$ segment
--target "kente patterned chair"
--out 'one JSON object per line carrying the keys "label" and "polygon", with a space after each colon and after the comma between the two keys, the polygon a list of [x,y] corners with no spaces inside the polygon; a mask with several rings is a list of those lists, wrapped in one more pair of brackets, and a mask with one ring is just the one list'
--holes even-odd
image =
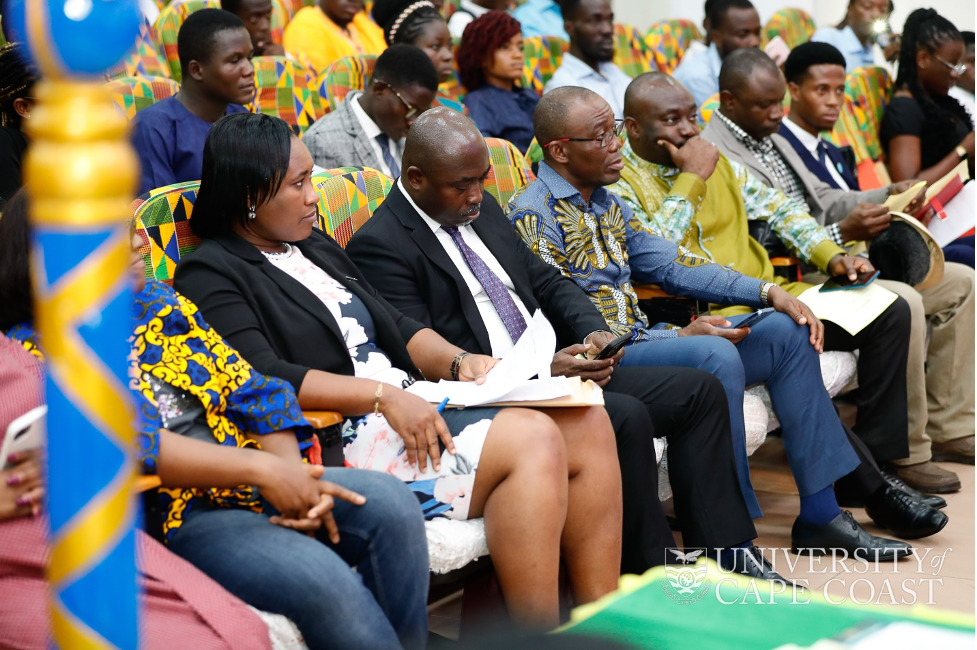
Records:
{"label": "kente patterned chair", "polygon": [[279,117],[286,121],[297,135],[301,136],[312,124],[315,120],[325,114],[321,101],[315,88],[315,78],[300,64],[284,56],[264,56],[254,58],[256,94],[253,102],[247,105],[249,111]]}
{"label": "kente patterned chair", "polygon": [[287,0],[271,0],[272,8],[272,15],[270,28],[271,32],[270,36],[273,43],[281,44],[285,26],[290,22],[291,16],[287,7]]}
{"label": "kente patterned chair", "polygon": [[161,12],[152,30],[153,40],[160,49],[161,54],[169,66],[172,78],[179,82],[183,78],[177,48],[177,38],[179,30],[183,23],[190,14],[204,8],[221,8],[220,0],[187,0],[189,1],[168,4]]}
{"label": "kente patterned chair", "polygon": [[327,170],[313,178],[314,185],[320,196],[318,227],[331,236],[344,248],[358,228],[369,219],[386,197],[393,185],[392,179],[375,169],[356,167],[344,167]]}
{"label": "kente patterned chair", "polygon": [[884,112],[893,92],[893,80],[886,69],[878,66],[854,69],[846,78],[846,104],[844,110],[852,113],[867,147],[868,156],[874,161],[882,161],[883,153],[878,134]]}
{"label": "kente patterned chair", "polygon": [[107,81],[124,77],[161,77],[172,78],[172,73],[170,67],[153,40],[152,27],[147,21],[143,19],[132,51],[117,65],[108,71],[105,76]]}
{"label": "kente patterned chair", "polygon": [[282,2],[283,6],[288,14],[289,20],[292,18],[297,11],[306,6],[315,6],[316,2],[315,0],[279,0]]}
{"label": "kente patterned chair", "polygon": [[517,190],[532,182],[535,178],[529,163],[523,155],[513,144],[506,140],[498,138],[484,138],[490,154],[490,170],[483,189],[493,195],[500,205],[504,207]]}
{"label": "kente patterned chair", "polygon": [[775,37],[779,35],[791,49],[808,41],[816,29],[813,18],[803,10],[789,8],[777,12],[766,25],[762,31],[761,35],[764,46]]}
{"label": "kente patterned chair", "polygon": [[651,50],[646,44],[639,31],[631,25],[625,24],[614,24],[614,42],[615,48],[614,63],[620,67],[624,73],[632,78],[657,69],[653,61],[653,54]]}
{"label": "kente patterned chair", "polygon": [[696,24],[692,21],[687,19],[673,19],[655,24],[650,28],[645,37],[645,43],[652,52],[654,65],[659,70],[671,74],[678,65],[688,48],[694,41],[702,39],[702,35]]}
{"label": "kente patterned chair", "polygon": [[563,55],[569,48],[569,43],[560,38],[547,36],[545,37],[532,37],[524,39],[524,48],[525,66],[522,86],[526,88],[532,88],[541,96],[545,85],[559,67]]}
{"label": "kente patterned chair", "polygon": [[106,85],[115,103],[123,112],[128,120],[132,120],[138,112],[156,103],[174,95],[179,91],[181,85],[172,79],[165,77],[146,77],[132,76],[119,78],[109,82]]}
{"label": "kente patterned chair", "polygon": [[351,91],[364,89],[367,82],[372,75],[376,60],[376,55],[360,55],[352,57],[345,57],[336,61],[319,73],[315,81],[315,85],[325,113],[335,110],[342,101]]}
{"label": "kente patterned chair", "polygon": [[710,121],[712,114],[719,106],[719,93],[716,93],[705,101],[699,108],[698,112],[700,124],[703,128]]}

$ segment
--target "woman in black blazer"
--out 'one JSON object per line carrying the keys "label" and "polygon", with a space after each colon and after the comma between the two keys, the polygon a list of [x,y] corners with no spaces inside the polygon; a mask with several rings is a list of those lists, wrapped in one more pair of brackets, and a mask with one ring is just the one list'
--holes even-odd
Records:
{"label": "woman in black blazer", "polygon": [[[601,407],[582,408],[560,416],[562,429],[550,417],[534,410],[477,408],[439,410],[402,389],[416,377],[481,381],[497,360],[465,352],[395,310],[368,283],[334,240],[315,230],[318,195],[311,182],[312,156],[282,120],[263,115],[237,114],[217,121],[206,139],[201,186],[190,225],[204,243],[178,264],[176,288],[198,305],[205,317],[257,370],[292,382],[303,408],[335,410],[359,418],[344,431],[346,465],[386,471],[408,482],[429,518],[442,515],[458,519],[485,516],[488,545],[513,620],[525,626],[551,628],[559,624],[558,573],[562,550],[578,603],[589,602],[616,588],[621,546],[621,488],[613,431]],[[586,449],[586,466],[567,466],[565,439]]]}

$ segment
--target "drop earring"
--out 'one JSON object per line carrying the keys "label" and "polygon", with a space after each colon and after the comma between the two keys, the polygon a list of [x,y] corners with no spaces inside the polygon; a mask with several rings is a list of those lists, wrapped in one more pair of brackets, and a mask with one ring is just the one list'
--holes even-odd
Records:
{"label": "drop earring", "polygon": [[253,221],[256,217],[255,207],[252,205],[248,207],[248,218]]}

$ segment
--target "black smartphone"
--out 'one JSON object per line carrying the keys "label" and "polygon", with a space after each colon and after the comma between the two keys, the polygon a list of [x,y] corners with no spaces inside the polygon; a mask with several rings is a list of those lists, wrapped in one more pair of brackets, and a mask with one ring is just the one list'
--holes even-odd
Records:
{"label": "black smartphone", "polygon": [[757,324],[771,314],[776,311],[772,308],[763,308],[751,314],[744,320],[737,324],[724,327],[730,329],[737,329],[751,327]]}
{"label": "black smartphone", "polygon": [[880,272],[876,269],[875,271],[859,273],[856,280],[851,280],[847,275],[834,276],[824,283],[818,292],[825,292],[860,288],[869,285],[879,276]]}
{"label": "black smartphone", "polygon": [[631,342],[633,335],[632,333],[626,333],[607,344],[598,354],[595,358],[595,360],[600,360],[612,357],[624,347]]}

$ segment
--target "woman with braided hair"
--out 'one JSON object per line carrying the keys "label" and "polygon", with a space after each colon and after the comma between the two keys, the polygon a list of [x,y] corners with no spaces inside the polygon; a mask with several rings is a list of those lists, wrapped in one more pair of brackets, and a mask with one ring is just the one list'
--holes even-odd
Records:
{"label": "woman with braided hair", "polygon": [[457,56],[460,78],[468,92],[464,101],[483,136],[503,138],[511,142],[521,151],[527,150],[534,136],[533,115],[539,96],[532,90],[519,86],[524,70],[523,40],[520,23],[504,11],[490,11],[475,19],[466,26]]}
{"label": "woman with braided hair", "polygon": [[28,145],[27,139],[22,129],[24,120],[29,119],[33,101],[30,94],[33,86],[39,77],[37,70],[30,64],[23,46],[17,43],[9,43],[0,47],[0,212],[7,199],[19,189],[22,183],[21,162]]}
{"label": "woman with braided hair", "polygon": [[[953,24],[932,9],[916,9],[909,16],[904,27],[894,96],[886,108],[880,127],[879,137],[887,156],[889,171],[893,182],[916,178],[932,183],[946,175],[963,160],[967,160],[971,177],[974,173],[975,140],[974,125],[965,108],[948,93],[967,68],[962,62],[965,52],[962,35]],[[956,240],[944,248],[946,259],[974,267],[974,236]]]}
{"label": "woman with braided hair", "polygon": [[446,85],[454,76],[454,55],[451,35],[437,5],[429,0],[377,0],[372,9],[371,15],[375,22],[381,26],[387,45],[402,44],[415,46],[425,52],[431,60],[438,73],[440,87],[431,107],[442,106],[467,114],[468,112],[460,100],[452,96]]}

